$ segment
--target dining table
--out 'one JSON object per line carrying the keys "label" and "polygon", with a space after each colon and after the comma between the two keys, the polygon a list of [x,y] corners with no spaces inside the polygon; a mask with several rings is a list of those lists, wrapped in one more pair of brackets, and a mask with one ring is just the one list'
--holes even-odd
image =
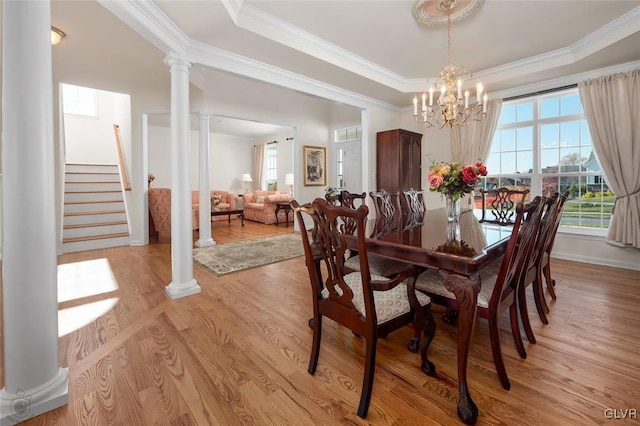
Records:
{"label": "dining table", "polygon": [[403,261],[426,268],[438,268],[441,276],[443,285],[455,295],[459,309],[456,320],[458,329],[457,338],[457,367],[459,394],[457,405],[458,416],[465,424],[474,424],[480,411],[470,395],[467,379],[467,364],[476,315],[477,298],[481,287],[479,271],[491,264],[504,254],[512,227],[481,223],[478,218],[482,212],[471,210],[463,211],[457,221],[449,221],[445,209],[434,209],[418,214],[406,214],[385,218],[368,220],[366,246],[369,253]]}

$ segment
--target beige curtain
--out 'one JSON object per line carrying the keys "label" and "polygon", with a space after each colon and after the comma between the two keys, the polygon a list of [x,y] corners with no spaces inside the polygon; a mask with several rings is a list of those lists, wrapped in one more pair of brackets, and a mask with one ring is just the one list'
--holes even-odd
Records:
{"label": "beige curtain", "polygon": [[263,177],[264,161],[266,153],[267,143],[264,144],[254,145],[254,166],[253,175],[255,178],[254,182],[258,190],[262,190],[262,184],[264,181]]}
{"label": "beige curtain", "polygon": [[[499,117],[502,103],[502,99],[488,101],[487,108],[487,115],[485,120],[473,122],[465,126],[453,127],[451,130],[451,148],[452,160],[464,164],[474,164],[479,161],[484,163],[487,159]],[[461,210],[473,209],[473,196],[470,195],[463,198],[461,204]]]}
{"label": "beige curtain", "polygon": [[608,233],[607,242],[616,246],[640,248],[640,69],[629,72],[611,75],[579,83],[579,92],[592,137],[594,149],[609,185],[617,197],[613,214]]}

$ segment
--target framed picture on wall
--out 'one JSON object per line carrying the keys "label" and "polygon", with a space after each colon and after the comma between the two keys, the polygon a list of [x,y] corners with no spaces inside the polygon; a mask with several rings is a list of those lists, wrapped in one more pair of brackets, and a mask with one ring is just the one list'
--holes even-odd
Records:
{"label": "framed picture on wall", "polygon": [[326,147],[307,146],[303,146],[304,168],[304,186],[326,186]]}

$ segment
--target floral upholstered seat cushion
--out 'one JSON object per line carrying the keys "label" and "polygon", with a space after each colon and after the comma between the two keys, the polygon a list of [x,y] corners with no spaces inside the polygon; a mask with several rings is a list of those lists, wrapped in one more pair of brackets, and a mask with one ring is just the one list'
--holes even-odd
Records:
{"label": "floral upholstered seat cushion", "polygon": [[[373,291],[375,308],[376,306],[377,323],[382,324],[409,312],[411,308],[407,294],[406,281],[387,291]],[[361,272],[353,272],[344,276],[345,283],[347,284],[353,293],[353,297],[352,302],[354,306],[362,316],[366,316],[361,276]],[[415,292],[421,306],[426,306],[432,301],[428,296],[419,292]],[[377,281],[388,281],[387,278],[376,275],[371,275],[371,279]],[[329,298],[329,292],[326,288],[322,290],[322,298]],[[342,290],[337,285],[336,290],[341,296]]]}
{"label": "floral upholstered seat cushion", "polygon": [[[431,269],[420,274],[416,282],[416,289],[424,291],[428,293],[438,295],[452,299],[455,299],[455,294],[447,290],[441,277],[438,271],[439,270]],[[481,286],[481,290],[478,296],[477,306],[485,308],[488,308],[490,299],[497,279],[497,275],[487,271],[480,271]]]}

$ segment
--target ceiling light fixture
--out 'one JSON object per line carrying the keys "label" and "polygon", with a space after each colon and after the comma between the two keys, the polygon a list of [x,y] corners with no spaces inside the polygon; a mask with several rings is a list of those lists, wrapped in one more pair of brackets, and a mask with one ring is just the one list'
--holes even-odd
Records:
{"label": "ceiling light fixture", "polygon": [[[422,94],[420,106],[417,94],[413,100],[413,111],[414,119],[426,127],[442,128],[446,126],[462,126],[474,121],[480,121],[486,117],[487,101],[487,95],[481,83],[477,83],[475,103],[470,104],[469,100],[470,94],[468,90],[462,91],[462,87],[465,80],[472,76],[466,68],[451,65],[451,14],[459,0],[438,0],[437,8],[439,12],[446,13],[448,34],[447,55],[447,64],[441,71],[435,87],[431,86],[428,91]],[[434,3],[430,0],[420,0],[414,10],[414,15],[420,23],[419,15],[420,9],[425,7],[427,2]],[[438,89],[440,93],[434,103],[434,93]]]}
{"label": "ceiling light fixture", "polygon": [[66,35],[63,31],[57,28],[52,26],[51,29],[51,44],[54,45],[58,44]]}

